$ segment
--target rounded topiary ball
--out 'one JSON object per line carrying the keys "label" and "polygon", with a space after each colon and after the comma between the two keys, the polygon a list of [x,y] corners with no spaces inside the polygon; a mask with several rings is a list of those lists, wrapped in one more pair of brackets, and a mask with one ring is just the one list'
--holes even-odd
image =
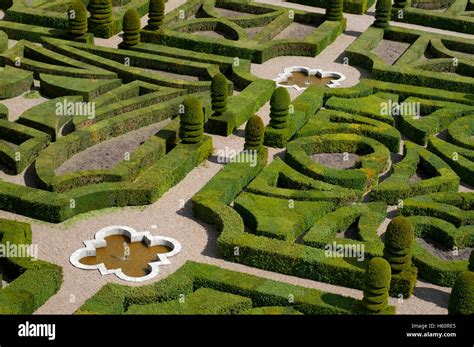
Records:
{"label": "rounded topiary ball", "polygon": [[71,36],[81,36],[87,33],[88,27],[87,20],[87,10],[83,3],[78,0],[74,0],[70,5],[68,9],[69,29]]}
{"label": "rounded topiary ball", "polygon": [[138,10],[132,9],[127,10],[124,16],[123,21],[123,29],[124,33],[123,38],[123,43],[127,46],[132,46],[137,45],[140,41],[140,36],[141,26],[140,17],[137,11]]}
{"label": "rounded topiary ball", "polygon": [[223,74],[219,73],[213,77],[211,84],[211,97],[212,109],[214,112],[214,116],[218,116],[223,114],[226,110],[228,93],[228,86],[226,77]]}
{"label": "rounded topiary ball", "polygon": [[414,239],[414,229],[412,224],[409,219],[403,216],[397,216],[388,224],[385,235],[385,244],[389,245],[392,248],[400,250],[410,248]]}
{"label": "rounded topiary ball", "polygon": [[367,269],[365,273],[365,282],[374,288],[382,288],[390,286],[391,274],[391,270],[390,265],[385,259],[378,257],[369,260]]}
{"label": "rounded topiary ball", "polygon": [[265,128],[262,119],[257,115],[253,115],[248,121],[245,128],[245,139],[244,150],[252,150],[259,151],[262,147],[264,131]]}
{"label": "rounded topiary ball", "polygon": [[474,272],[465,271],[460,274],[453,287],[449,299],[448,310],[449,314],[461,314],[470,315],[474,314]]}

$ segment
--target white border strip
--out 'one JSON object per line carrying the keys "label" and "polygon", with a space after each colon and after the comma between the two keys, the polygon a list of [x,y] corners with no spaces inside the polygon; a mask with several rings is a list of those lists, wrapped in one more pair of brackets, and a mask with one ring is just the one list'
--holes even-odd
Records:
{"label": "white border strip", "polygon": [[[74,252],[70,257],[70,263],[74,266],[81,269],[90,270],[98,269],[101,275],[115,274],[119,278],[126,281],[135,282],[143,282],[153,278],[159,274],[159,265],[166,265],[171,264],[167,257],[172,257],[180,252],[182,247],[178,241],[172,238],[161,236],[153,236],[149,231],[138,232],[132,228],[125,226],[109,226],[98,231],[95,235],[95,239],[83,241],[86,247]],[[145,242],[148,247],[161,245],[172,249],[167,253],[157,253],[158,260],[149,263],[150,274],[140,277],[131,277],[124,274],[121,269],[107,269],[103,263],[92,265],[86,265],[79,262],[82,258],[96,255],[96,249],[106,247],[106,243],[105,238],[112,235],[123,235],[130,239],[131,243],[138,242]]]}

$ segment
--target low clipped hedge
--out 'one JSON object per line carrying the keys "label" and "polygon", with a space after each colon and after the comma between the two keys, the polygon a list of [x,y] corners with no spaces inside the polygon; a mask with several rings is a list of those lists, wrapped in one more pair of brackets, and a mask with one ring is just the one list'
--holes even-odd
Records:
{"label": "low clipped hedge", "polygon": [[352,202],[357,202],[361,200],[362,196],[362,191],[342,187],[313,179],[297,171],[285,163],[280,158],[276,158],[247,186],[246,190],[253,193],[266,196],[277,197],[292,200],[323,201],[328,201],[333,203],[337,206]]}
{"label": "low clipped hedge", "polygon": [[[387,179],[382,182],[372,191],[370,196],[372,200],[382,200],[392,205],[397,204],[399,200],[414,196],[438,192],[448,191],[457,192],[460,181],[456,173],[442,160],[437,156],[425,149],[412,143],[405,141],[404,146],[404,151],[405,155],[402,161],[394,165],[393,173]],[[429,174],[430,178],[413,183],[410,182],[410,178],[415,174],[418,166],[421,166],[425,172]]]}
{"label": "low clipped hedge", "polygon": [[[187,261],[180,269],[170,276],[158,282],[146,286],[132,287],[114,284],[108,284],[101,288],[97,294],[87,300],[76,313],[81,314],[110,314],[133,313],[154,313],[158,307],[161,313],[174,313],[170,308],[175,307],[177,299],[184,294],[185,302],[192,300],[189,304],[185,306],[187,312],[191,309],[193,313],[230,314],[235,312],[225,309],[219,312],[211,311],[207,308],[206,300],[196,299],[214,297],[218,300],[220,308],[227,306],[236,299],[240,303],[243,297],[244,306],[251,305],[247,308],[263,306],[280,306],[290,310],[291,308],[305,314],[351,314],[358,300],[335,294],[325,293],[315,289],[311,289],[266,279],[255,276],[224,269],[211,265]],[[243,307],[239,307],[238,311],[247,314]],[[294,299],[292,303],[288,300],[290,293]]]}
{"label": "low clipped hedge", "polygon": [[23,125],[5,120],[0,120],[0,138],[4,141],[9,142],[14,145],[14,147],[4,142],[0,143],[0,164],[4,170],[13,174],[19,174],[25,169],[34,161],[41,150],[48,146],[50,139],[48,135],[44,133]]}
{"label": "low clipped hedge", "polygon": [[[343,1],[343,11],[346,13],[361,14],[365,14],[368,9],[372,7],[376,0],[357,0],[355,1]],[[288,2],[295,3],[310,6],[326,8],[329,6],[329,2],[321,0],[291,0]]]}
{"label": "low clipped hedge", "polygon": [[[27,315],[33,313],[58,291],[62,282],[62,268],[58,266],[38,260],[33,260],[29,258],[16,258],[1,258],[2,265],[9,277],[15,278],[8,286],[0,291],[0,314],[22,314]],[[27,245],[31,243],[31,229],[29,224],[2,219],[0,222],[0,243],[5,245],[10,244]]]}
{"label": "low clipped hedge", "polygon": [[4,31],[0,31],[0,54],[4,52],[8,49],[8,36]]}
{"label": "low clipped hedge", "polygon": [[[350,134],[326,134],[324,135],[314,136],[296,139],[289,143],[287,147],[286,161],[297,170],[311,177],[328,183],[340,185],[344,187],[365,191],[370,189],[371,186],[376,186],[378,175],[386,169],[388,165],[389,152],[387,148],[377,141],[356,135]],[[310,155],[325,152],[331,153],[342,152],[357,153],[363,155],[360,160],[360,168],[347,170],[341,170],[330,168],[315,162],[310,157]]]}
{"label": "low clipped hedge", "polygon": [[470,150],[474,150],[474,142],[473,138],[474,132],[474,114],[469,116],[458,119],[450,124],[447,130],[447,138],[449,142],[453,144]]}
{"label": "low clipped hedge", "polygon": [[20,95],[29,90],[33,83],[33,73],[8,66],[4,66],[6,67],[0,68],[0,99],[8,99],[13,98]]}

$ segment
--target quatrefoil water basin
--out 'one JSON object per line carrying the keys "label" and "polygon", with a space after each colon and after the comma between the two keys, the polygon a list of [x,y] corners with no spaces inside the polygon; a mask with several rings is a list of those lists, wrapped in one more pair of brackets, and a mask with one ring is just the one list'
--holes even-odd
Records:
{"label": "quatrefoil water basin", "polygon": [[83,241],[86,247],[77,250],[70,257],[70,261],[72,265],[78,268],[86,270],[98,270],[103,275],[114,274],[122,280],[134,282],[142,282],[151,279],[158,275],[160,266],[170,264],[169,258],[179,253],[181,249],[181,244],[176,240],[168,237],[160,236],[154,236],[148,231],[142,232],[138,232],[132,228],[125,226],[109,226],[98,231],[95,235],[95,239]]}
{"label": "quatrefoil water basin", "polygon": [[342,73],[330,71],[324,71],[320,69],[311,69],[307,67],[299,66],[292,66],[284,69],[283,73],[280,73],[276,79],[274,80],[278,86],[289,88],[293,88],[299,91],[305,90],[309,85],[321,85],[333,88],[339,86],[341,82],[347,78]]}

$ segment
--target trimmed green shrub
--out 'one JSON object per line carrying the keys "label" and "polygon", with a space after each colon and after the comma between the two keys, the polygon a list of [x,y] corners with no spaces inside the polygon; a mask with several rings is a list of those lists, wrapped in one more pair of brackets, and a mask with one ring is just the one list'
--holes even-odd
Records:
{"label": "trimmed green shrub", "polygon": [[69,29],[71,36],[75,37],[77,36],[81,36],[87,33],[88,28],[87,19],[87,10],[82,1],[78,0],[74,0],[71,4],[68,10],[69,25]]}
{"label": "trimmed green shrub", "polygon": [[389,26],[390,16],[391,16],[392,0],[377,0],[376,4],[375,19],[373,26],[379,28],[386,28]]}
{"label": "trimmed green shrub", "polygon": [[396,274],[409,269],[411,265],[412,259],[411,247],[414,239],[414,228],[408,218],[401,216],[396,216],[388,225],[385,234],[385,239],[384,256],[390,264],[393,273]]}
{"label": "trimmed green shrub", "polygon": [[474,272],[474,251],[471,251],[469,259],[468,270],[472,272]]}
{"label": "trimmed green shrub", "polygon": [[474,273],[469,271],[465,271],[460,274],[456,282],[453,287],[449,298],[448,311],[449,314],[457,314],[474,315]]}
{"label": "trimmed green shrub", "polygon": [[213,116],[220,116],[225,112],[227,108],[228,86],[226,77],[223,74],[219,73],[213,77],[211,85],[211,92],[212,110],[214,111]]}
{"label": "trimmed green shrub", "polygon": [[289,124],[289,108],[291,101],[290,96],[287,89],[283,87],[278,87],[273,93],[270,102],[270,127],[277,129],[283,129],[288,128]]}
{"label": "trimmed green shrub", "polygon": [[204,119],[204,115],[201,101],[197,98],[193,96],[189,96],[184,99],[183,103],[184,107],[184,113],[181,114],[180,118],[180,122],[179,137],[182,142],[188,144],[199,143],[202,139],[203,135]]}
{"label": "trimmed green shrub", "polygon": [[162,26],[165,15],[165,1],[163,0],[150,0],[149,9],[149,13],[148,28],[151,30],[157,30]]}
{"label": "trimmed green shrub", "polygon": [[339,21],[343,19],[343,9],[344,1],[342,0],[330,0],[328,6],[326,10],[325,18],[330,21]]}
{"label": "trimmed green shrub", "polygon": [[140,17],[136,9],[130,9],[126,11],[126,12],[123,18],[123,32],[124,30],[123,39],[123,45],[129,47],[137,45],[140,41],[140,37],[141,27]]}
{"label": "trimmed green shrub", "polygon": [[394,0],[394,2],[393,7],[398,8],[405,8],[407,4],[407,0]]}
{"label": "trimmed green shrub", "polygon": [[109,25],[112,21],[112,0],[91,0],[89,5],[91,14],[90,19],[91,23],[98,25]]}
{"label": "trimmed green shrub", "polygon": [[257,115],[253,115],[248,121],[245,128],[245,140],[244,149],[250,151],[260,151],[262,147],[263,141],[263,137],[265,128],[262,119]]}
{"label": "trimmed green shrub", "polygon": [[363,300],[364,307],[368,310],[376,313],[385,310],[388,305],[388,298],[391,279],[391,272],[390,265],[384,258],[376,257],[371,259],[368,263],[364,279],[365,284]]}

